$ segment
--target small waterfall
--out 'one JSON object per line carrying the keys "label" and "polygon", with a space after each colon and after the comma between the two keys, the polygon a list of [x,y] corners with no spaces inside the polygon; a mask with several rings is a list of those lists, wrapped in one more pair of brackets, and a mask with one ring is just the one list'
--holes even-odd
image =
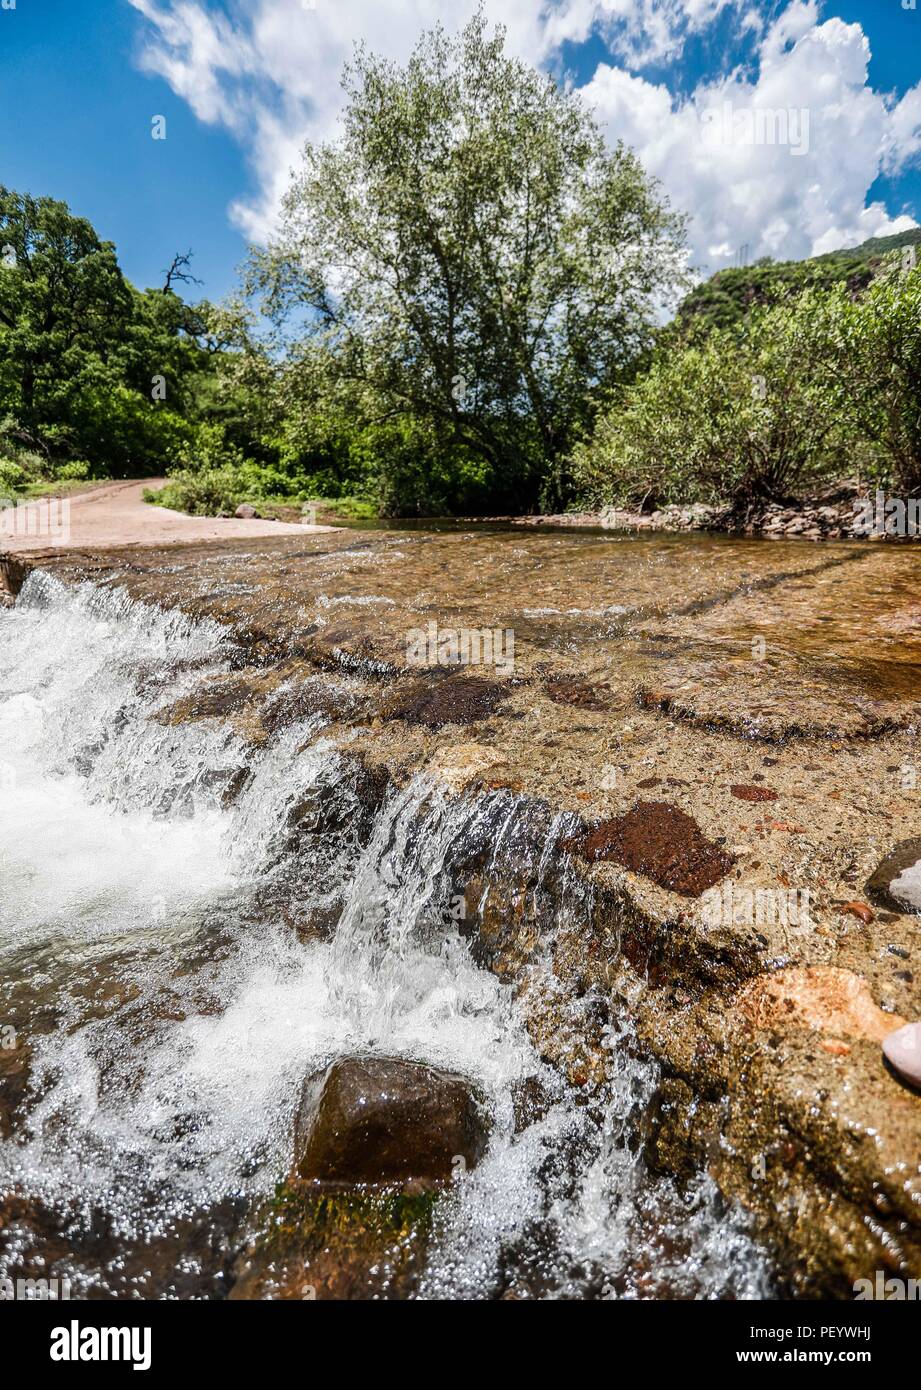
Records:
{"label": "small waterfall", "polygon": [[[302,720],[255,750],[218,719],[171,723],[165,712],[203,681],[226,674],[230,660],[221,628],[131,603],[116,589],[65,586],[36,573],[11,611],[0,613],[0,1016],[28,1049],[32,1077],[14,1131],[0,1139],[0,1188],[45,1213],[8,1227],[0,1274],[65,1247],[74,1288],[132,1296],[220,1296],[250,1213],[290,1165],[293,1115],[302,1078],[341,1053],[370,1050],[428,1062],[467,1074],[485,1097],[493,1120],[488,1154],[440,1203],[420,1296],[487,1297],[507,1288],[546,1297],[757,1296],[767,1288],[762,1261],[705,1177],[685,1193],[644,1173],[636,1125],[656,1083],[653,1067],[633,1054],[628,1016],[606,1025],[607,1076],[600,1100],[588,1106],[535,1051],[516,992],[478,962],[465,884],[474,863],[484,886],[524,859],[534,882],[542,882],[562,820],[534,829],[526,803],[508,793],[468,801],[420,775],[370,810],[343,755],[324,739],[320,720]],[[584,888],[563,885],[554,898],[545,941],[585,911]],[[515,1096],[528,1084],[544,1095],[540,1118],[516,1119]],[[546,964],[537,952],[529,970],[538,986]]]}

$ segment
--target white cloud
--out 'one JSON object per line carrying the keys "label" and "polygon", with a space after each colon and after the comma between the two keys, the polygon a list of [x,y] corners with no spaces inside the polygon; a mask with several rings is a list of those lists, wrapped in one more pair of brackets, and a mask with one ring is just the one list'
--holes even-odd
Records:
{"label": "white cloud", "polygon": [[[281,197],[306,139],[323,140],[333,136],[341,102],[339,74],[358,40],[393,60],[405,60],[421,30],[445,19],[444,0],[315,0],[315,9],[303,0],[231,0],[225,10],[206,0],[128,0],[147,19],[140,55],[141,67],[164,78],[202,121],[229,129],[245,149],[261,188],[255,202],[237,202],[231,210],[234,220],[253,240],[263,240],[273,225]],[[507,25],[510,48],[538,64],[548,58],[554,45],[537,0],[490,0],[489,16]],[[451,7],[449,24],[459,26],[476,10],[476,0],[458,0]],[[565,23],[565,11],[578,9],[583,0],[565,0],[559,19]]]}
{"label": "white cloud", "polygon": [[693,212],[691,239],[696,262],[712,271],[730,263],[740,247],[747,244],[750,256],[799,257],[837,248],[915,225],[911,216],[892,217],[882,203],[865,204],[868,191],[881,171],[898,169],[918,151],[921,87],[914,88],[896,106],[867,85],[869,47],[860,27],[834,18],[819,24],[815,4],[793,4],[763,36],[756,75],[737,71],[716,82],[700,86],[686,103],[675,103],[667,88],[616,67],[601,65],[583,92],[611,139],[622,138],[638,150],[650,171],[660,178],[675,206]]}
{"label": "white cloud", "polygon": [[[583,91],[612,139],[624,138],[661,180],[674,205],[693,214],[691,237],[696,261],[716,270],[745,242],[751,255],[802,256],[912,225],[912,218],[891,216],[880,202],[865,207],[867,193],[880,171],[896,172],[921,152],[921,83],[896,105],[867,86],[868,43],[859,26],[820,18],[815,0],[793,0],[773,23],[765,25],[756,5],[738,0],[487,0],[488,17],[506,24],[510,49],[533,63],[558,66],[562,45],[600,35],[621,66],[602,64]],[[405,60],[420,31],[440,20],[459,27],[474,11],[477,0],[455,0],[447,17],[441,0],[313,0],[226,0],[129,0],[145,19],[140,60],[143,68],[162,76],[202,121],[227,128],[246,151],[259,189],[255,199],[235,202],[230,214],[246,235],[259,242],[269,234],[304,140],[333,136],[342,99],[337,76],[357,40],[395,60]],[[725,11],[732,11],[740,32],[759,40],[755,73],[739,70],[697,90],[683,103],[640,74],[645,65],[678,59],[684,39],[707,29]],[[788,146],[716,141],[704,125],[707,112],[722,112],[726,102],[743,114],[808,110],[808,148],[796,156]]]}

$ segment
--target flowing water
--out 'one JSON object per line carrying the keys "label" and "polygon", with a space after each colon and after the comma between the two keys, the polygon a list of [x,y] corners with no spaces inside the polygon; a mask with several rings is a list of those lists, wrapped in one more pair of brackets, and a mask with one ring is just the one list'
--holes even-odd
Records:
{"label": "flowing water", "polygon": [[[371,1052],[443,1065],[470,1078],[490,1104],[491,1136],[487,1155],[438,1204],[419,1297],[759,1297],[770,1289],[765,1262],[705,1175],[681,1189],[645,1172],[639,1135],[657,1076],[632,1045],[629,1015],[604,1023],[608,1076],[599,1102],[588,1104],[536,1055],[511,988],[475,961],[472,936],[452,912],[455,865],[486,846],[487,880],[503,851],[521,853],[528,808],[516,798],[467,801],[418,778],[367,815],[343,760],[308,720],[254,750],[217,719],[175,726],[154,716],[229,663],[220,628],[131,603],[112,589],[64,586],[36,573],[0,624],[0,1022],[29,1065],[0,1107],[0,1276],[68,1276],[75,1296],[220,1298],[228,1291],[236,1255],[291,1161],[294,1112],[302,1079],[341,1054]],[[584,889],[562,886],[545,936],[585,909]],[[539,1117],[516,1121],[514,1096],[527,1083],[544,1095]],[[291,917],[322,925],[298,933]]]}

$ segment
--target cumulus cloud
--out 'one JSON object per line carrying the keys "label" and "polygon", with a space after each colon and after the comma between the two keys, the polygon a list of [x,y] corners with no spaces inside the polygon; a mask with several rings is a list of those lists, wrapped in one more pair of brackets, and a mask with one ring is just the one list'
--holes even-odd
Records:
{"label": "cumulus cloud", "polygon": [[621,138],[638,149],[650,171],[660,178],[675,205],[692,212],[691,241],[696,263],[711,271],[730,263],[744,245],[750,256],[798,257],[820,253],[915,225],[909,215],[891,216],[882,202],[866,203],[867,193],[881,172],[897,170],[918,152],[921,87],[913,88],[897,105],[868,87],[869,46],[860,26],[832,18],[820,24],[814,4],[793,4],[763,35],[754,76],[740,70],[698,87],[687,101],[675,103],[667,87],[615,66],[601,65],[583,92],[611,139]]}
{"label": "cumulus cloud", "polygon": [[[230,210],[234,221],[253,241],[265,241],[275,222],[280,200],[305,141],[332,138],[342,100],[338,76],[358,40],[391,59],[405,61],[421,30],[446,21],[444,0],[231,0],[221,8],[211,0],[129,0],[146,20],[138,59],[143,69],[163,77],[202,121],[228,128],[246,151],[261,190],[254,201],[237,201]],[[490,0],[489,17],[506,25],[510,49],[538,65],[548,60],[557,41],[550,33],[538,0]],[[477,9],[477,0],[458,0],[450,9],[449,26],[460,27]],[[577,9],[584,0],[566,0],[557,18],[566,31],[568,9]]]}
{"label": "cumulus cloud", "polygon": [[[832,18],[822,22],[815,0],[793,0],[768,24],[756,4],[733,0],[487,0],[489,19],[506,24],[510,50],[530,61],[558,71],[564,46],[600,36],[611,55],[581,90],[610,137],[634,145],[649,170],[660,178],[674,205],[693,214],[690,237],[695,261],[710,271],[728,263],[744,243],[750,255],[803,256],[914,225],[911,217],[891,215],[880,202],[865,206],[868,191],[880,172],[896,173],[921,153],[921,83],[896,103],[868,87],[869,46],[860,26]],[[271,234],[280,201],[305,140],[332,138],[342,101],[337,76],[357,40],[395,60],[405,60],[420,31],[440,20],[459,27],[474,11],[478,0],[455,0],[447,22],[443,0],[224,0],[129,0],[144,19],[139,60],[143,68],[164,78],[201,121],[227,128],[245,150],[257,182],[258,195],[232,204],[231,217],[249,238],[262,242]],[[754,63],[702,84],[682,101],[642,72],[678,60],[683,42],[728,15],[756,50]]]}

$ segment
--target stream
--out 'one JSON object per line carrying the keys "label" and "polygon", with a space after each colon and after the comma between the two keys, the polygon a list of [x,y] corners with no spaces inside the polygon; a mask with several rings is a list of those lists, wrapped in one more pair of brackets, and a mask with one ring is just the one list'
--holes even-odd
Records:
{"label": "stream", "polygon": [[[223,1298],[231,1291],[239,1251],[264,1219],[265,1205],[291,1165],[295,1107],[303,1078],[340,1056],[364,1052],[416,1060],[464,1074],[487,1100],[492,1128],[485,1158],[441,1197],[415,1298],[758,1298],[772,1290],[768,1263],[705,1173],[681,1186],[646,1171],[641,1135],[657,1072],[632,1044],[629,1010],[604,1024],[608,1069],[601,1100],[589,1103],[536,1054],[514,991],[475,959],[474,934],[453,914],[455,865],[481,846],[489,863],[531,841],[519,832],[528,807],[512,794],[475,802],[417,776],[368,815],[340,752],[324,739],[320,721],[305,719],[253,748],[218,718],[176,725],[155,716],[230,662],[221,627],[132,602],[113,588],[63,584],[37,572],[0,620],[0,1014],[8,1063],[0,1096],[0,1277],[67,1277],[74,1297]],[[563,884],[545,937],[586,910],[582,889]],[[514,1099],[526,1085],[541,1089],[541,1111],[522,1122]]]}

